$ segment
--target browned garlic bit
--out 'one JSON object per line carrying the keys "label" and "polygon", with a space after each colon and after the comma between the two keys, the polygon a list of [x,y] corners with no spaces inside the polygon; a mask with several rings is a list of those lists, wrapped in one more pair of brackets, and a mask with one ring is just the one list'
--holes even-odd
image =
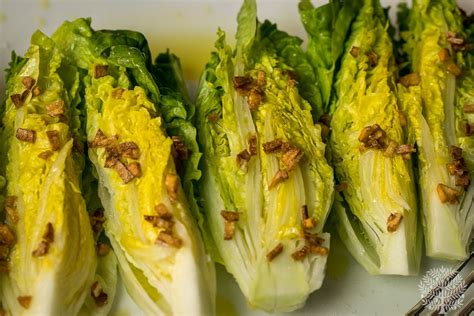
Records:
{"label": "browned garlic bit", "polygon": [[118,152],[125,158],[134,159],[136,160],[139,159],[140,155],[139,147],[138,146],[135,142],[129,141],[130,142],[126,142],[119,144],[118,148]]}
{"label": "browned garlic bit", "polygon": [[106,76],[108,73],[108,65],[96,65],[94,68],[94,78],[97,79]]}
{"label": "browned garlic bit", "polygon": [[315,232],[314,234],[307,232],[305,232],[305,239],[306,245],[309,249],[312,254],[325,255],[327,255],[329,251],[327,248],[322,246],[325,240],[317,235]]}
{"label": "browned garlic bit", "polygon": [[253,83],[253,79],[249,76],[235,76],[233,79],[233,85],[237,92],[238,93],[242,95],[247,95],[252,87]]}
{"label": "browned garlic bit", "polygon": [[97,235],[101,232],[103,228],[103,224],[105,221],[105,217],[102,209],[98,209],[91,215],[90,216],[90,221],[93,232],[97,234]]}
{"label": "browned garlic bit", "polygon": [[341,192],[347,190],[348,186],[348,183],[346,182],[341,182],[335,186],[335,189],[337,192]]}
{"label": "browned garlic bit", "polygon": [[30,94],[30,90],[26,90],[19,94],[14,94],[10,96],[10,98],[12,102],[17,109],[23,106],[25,102]]}
{"label": "browned garlic bit", "polygon": [[400,213],[396,212],[397,213],[391,213],[387,220],[387,231],[391,233],[396,231],[398,228],[403,218],[403,215]]}
{"label": "browned garlic bit", "polygon": [[161,244],[165,244],[172,247],[179,248],[182,246],[182,242],[180,238],[175,236],[174,235],[172,230],[175,224],[172,218],[172,213],[168,211],[167,207],[162,203],[155,206],[155,211],[157,215],[145,215],[144,218],[146,221],[153,225],[153,227],[160,228],[161,230],[155,243]]}
{"label": "browned garlic bit", "polygon": [[44,241],[41,241],[38,246],[32,253],[33,256],[36,257],[41,257],[47,254],[49,249],[49,244]]}
{"label": "browned garlic bit", "polygon": [[7,273],[9,270],[8,262],[8,258],[10,251],[16,242],[16,238],[15,234],[11,228],[5,224],[0,224],[0,273]]}
{"label": "browned garlic bit", "polygon": [[350,54],[354,57],[358,57],[360,53],[360,47],[353,46],[350,51]]}
{"label": "browned garlic bit", "polygon": [[44,240],[49,243],[55,242],[54,241],[54,228],[52,224],[53,223],[48,222],[46,226],[46,228],[43,236],[43,240]]}
{"label": "browned garlic bit", "polygon": [[227,221],[235,222],[239,221],[240,215],[240,213],[238,212],[222,210],[221,212],[221,216]]}
{"label": "browned garlic bit", "polygon": [[18,296],[17,299],[19,303],[23,308],[28,309],[31,305],[32,300],[32,296]]}
{"label": "browned garlic bit", "polygon": [[49,151],[44,151],[39,154],[38,155],[39,158],[46,160],[51,157],[54,153],[52,151],[48,150]]}
{"label": "browned garlic bit", "polygon": [[305,245],[300,249],[296,251],[291,255],[294,260],[297,261],[301,261],[307,256],[310,251],[309,247]]}
{"label": "browned garlic bit", "polygon": [[301,208],[302,225],[304,229],[312,229],[316,227],[316,220],[312,217],[309,216],[308,209],[307,205],[303,205]]}
{"label": "browned garlic bit", "polygon": [[35,143],[36,139],[36,133],[34,130],[28,129],[18,128],[16,131],[16,137],[18,140],[31,143]]}
{"label": "browned garlic bit", "polygon": [[36,82],[37,81],[33,78],[29,76],[26,76],[22,78],[22,83],[25,88],[25,89],[30,90],[32,89]]}
{"label": "browned garlic bit", "polygon": [[449,31],[446,33],[448,42],[455,45],[462,45],[464,43],[464,39],[456,34],[456,33]]}
{"label": "browned garlic bit", "polygon": [[113,168],[117,162],[120,158],[120,154],[117,148],[115,147],[107,147],[106,150],[106,157],[104,165],[105,168]]}
{"label": "browned garlic bit", "polygon": [[415,152],[416,152],[416,150],[413,146],[406,144],[402,145],[400,145],[395,149],[395,153],[398,155],[402,155],[403,159],[408,160],[411,158],[411,154]]}
{"label": "browned garlic bit", "polygon": [[291,171],[295,169],[303,156],[304,153],[299,149],[295,147],[291,147],[293,148],[290,148],[282,155],[281,160],[285,166],[287,171]]}
{"label": "browned garlic bit", "polygon": [[256,110],[263,100],[264,92],[261,86],[263,82],[259,81],[254,81],[252,77],[248,76],[237,76],[233,78],[233,84],[236,91],[239,95],[247,96],[247,102],[251,111]]}
{"label": "browned garlic bit", "polygon": [[304,232],[305,241],[305,245],[300,249],[294,252],[291,256],[296,261],[300,261],[304,259],[308,254],[321,255],[328,255],[329,249],[322,246],[324,239],[320,237],[316,234],[312,234],[308,232]]}
{"label": "browned garlic bit", "polygon": [[178,160],[183,161],[188,159],[189,157],[189,151],[186,145],[184,144],[179,136],[172,136],[173,145],[177,156]]}
{"label": "browned garlic bit", "polygon": [[455,146],[451,146],[449,150],[451,157],[454,160],[458,160],[462,158],[462,148]]}
{"label": "browned garlic bit", "polygon": [[377,124],[372,125],[364,127],[361,132],[358,139],[362,143],[361,150],[362,151],[369,148],[376,149],[382,149],[385,145],[385,141],[386,135],[385,131],[381,129],[381,127]]}
{"label": "browned garlic bit", "polygon": [[455,184],[456,186],[460,186],[465,188],[470,185],[470,180],[468,176],[464,176],[460,177],[457,177],[455,180]]}
{"label": "browned garlic bit", "polygon": [[174,225],[174,221],[172,219],[172,215],[168,210],[166,206],[162,203],[160,203],[155,207],[155,211],[157,215],[145,215],[145,220],[153,225],[153,227],[157,227],[165,230],[166,232],[171,233],[171,229],[172,229]]}
{"label": "browned garlic bit", "polygon": [[255,87],[251,89],[249,94],[247,98],[247,102],[251,111],[252,111],[256,110],[263,100],[264,93],[262,89],[258,87]]}
{"label": "browned garlic bit", "polygon": [[175,174],[171,173],[167,173],[165,181],[165,184],[169,197],[171,201],[175,201],[177,199],[179,182],[179,177]]}
{"label": "browned garlic bit", "polygon": [[108,244],[102,243],[98,243],[97,246],[97,254],[100,256],[106,256],[110,251],[110,246]]}
{"label": "browned garlic bit", "polygon": [[257,137],[256,135],[252,135],[251,137],[250,135],[248,142],[249,148],[249,152],[251,156],[253,156],[257,155],[257,150],[258,152],[257,145]]}
{"label": "browned garlic bit", "polygon": [[447,164],[447,167],[449,174],[455,176],[455,182],[456,186],[460,186],[464,188],[464,189],[470,185],[469,171],[465,162],[462,156],[462,151],[461,147],[451,146],[450,151],[452,162]]}
{"label": "browned garlic bit", "polygon": [[24,100],[23,100],[21,95],[19,94],[14,94],[10,96],[10,98],[12,102],[16,108],[20,108],[24,104]]}
{"label": "browned garlic bit", "polygon": [[158,236],[157,242],[165,243],[166,244],[173,247],[177,248],[181,248],[182,244],[182,240],[177,237],[173,236],[171,232],[165,231],[161,231]]}
{"label": "browned garlic bit", "polygon": [[119,160],[117,160],[113,166],[114,170],[115,170],[122,180],[125,185],[134,179],[134,176],[130,171],[125,165],[124,163],[123,163]]}
{"label": "browned garlic bit", "polygon": [[100,283],[96,281],[92,284],[91,289],[91,295],[94,300],[97,307],[100,307],[106,305],[108,301],[108,295],[104,292],[102,287]]}
{"label": "browned garlic bit", "polygon": [[0,224],[0,244],[5,245],[11,247],[13,247],[16,242],[16,238],[15,234],[11,228],[8,225],[4,224]]}
{"label": "browned garlic bit", "polygon": [[364,127],[361,132],[359,136],[359,140],[362,144],[359,148],[361,152],[363,152],[369,149],[378,149],[384,151],[384,156],[389,157],[393,157],[395,153],[398,155],[402,155],[403,159],[408,160],[411,158],[411,154],[416,151],[412,146],[407,144],[399,145],[394,141],[390,139],[388,139],[385,132],[377,123],[373,125]]}
{"label": "browned garlic bit", "polygon": [[240,215],[240,213],[231,211],[222,210],[221,212],[221,216],[223,217],[225,222],[223,223],[225,224],[224,231],[224,240],[228,240],[232,239],[235,231],[235,222],[239,221]]}
{"label": "browned garlic bit", "polygon": [[406,87],[419,85],[421,81],[419,74],[415,72],[416,73],[411,73],[400,78],[399,81],[402,85]]}
{"label": "browned garlic bit", "polygon": [[149,222],[154,226],[152,227],[160,228],[168,232],[174,227],[174,221],[161,218],[158,216],[145,216],[145,220]]}
{"label": "browned garlic bit", "polygon": [[47,131],[46,134],[50,144],[52,152],[53,151],[58,151],[60,148],[60,142],[59,135],[58,131],[53,130],[51,131]]}
{"label": "browned garlic bit", "polygon": [[452,62],[447,64],[446,69],[448,72],[457,77],[461,75],[462,73],[462,72],[461,68],[457,65],[454,63]]}
{"label": "browned garlic bit", "polygon": [[14,224],[18,223],[19,217],[17,210],[17,196],[7,196],[5,199],[4,204],[4,208],[8,219]]}
{"label": "browned garlic bit", "polygon": [[268,186],[269,191],[285,180],[288,179],[289,175],[287,171],[285,170],[278,170],[271,180]]}
{"label": "browned garlic bit", "polygon": [[474,113],[474,104],[465,104],[463,108],[464,112],[467,113]]}
{"label": "browned garlic bit", "polygon": [[444,62],[448,60],[450,56],[450,53],[448,49],[446,48],[444,48],[438,52],[438,56],[440,61]]}
{"label": "browned garlic bit", "polygon": [[280,151],[283,153],[285,153],[292,149],[297,148],[288,142],[283,142],[281,146]]}
{"label": "browned garlic bit", "polygon": [[142,175],[142,173],[140,163],[136,162],[131,162],[133,163],[128,164],[127,168],[133,176],[135,178],[141,177]]}
{"label": "browned garlic bit", "polygon": [[274,260],[278,255],[282,253],[283,249],[283,245],[284,244],[280,243],[276,245],[271,251],[266,254],[267,261],[270,262]]}
{"label": "browned garlic bit", "polygon": [[314,254],[326,256],[329,252],[328,248],[321,246],[311,246],[310,249],[311,253]]}
{"label": "browned garlic bit", "polygon": [[54,242],[54,229],[52,225],[52,223],[48,222],[46,226],[45,231],[42,237],[42,239],[40,243],[37,248],[31,254],[35,257],[39,257],[43,256],[47,254],[51,243]]}
{"label": "browned garlic bit", "polygon": [[280,161],[282,169],[278,170],[270,181],[268,185],[268,189],[270,190],[275,187],[283,181],[289,178],[289,172],[295,169],[302,158],[304,154],[303,151],[287,142],[284,142],[280,139],[276,139],[274,140],[263,144],[264,153],[268,153],[281,152]]}
{"label": "browned garlic bit", "polygon": [[89,143],[89,148],[103,148],[115,145],[118,139],[118,135],[115,135],[108,137],[101,131],[103,130],[98,129],[98,130],[95,137],[93,141]]}
{"label": "browned garlic bit", "polygon": [[378,61],[378,56],[375,52],[372,51],[365,54],[367,55],[370,65],[373,67],[375,67],[377,65]]}
{"label": "browned garlic bit", "polygon": [[168,211],[167,207],[162,203],[160,203],[155,207],[155,211],[158,215],[159,217],[167,220],[171,220],[172,218],[172,213]]}
{"label": "browned garlic bit", "polygon": [[461,192],[457,190],[440,183],[439,185],[438,183],[437,190],[438,196],[441,202],[444,203],[455,204],[459,202],[458,198],[461,194]]}
{"label": "browned garlic bit", "polygon": [[122,98],[123,93],[126,91],[126,90],[122,88],[118,88],[114,90],[113,90],[111,94],[114,99],[118,99]]}
{"label": "browned garlic bit", "polygon": [[51,103],[46,106],[47,114],[52,117],[58,117],[65,114],[65,104],[63,100],[60,99]]}
{"label": "browned garlic bit", "polygon": [[248,163],[250,160],[251,156],[250,152],[246,149],[243,150],[243,151],[238,154],[237,153],[236,161],[238,168],[242,169],[246,171],[247,169]]}
{"label": "browned garlic bit", "polygon": [[263,147],[264,152],[267,153],[267,154],[276,152],[280,150],[283,142],[281,139],[277,138],[277,139],[267,142],[262,145]]}
{"label": "browned garlic bit", "polygon": [[99,128],[93,141],[89,143],[89,148],[106,148],[106,157],[104,167],[107,168],[113,168],[121,178],[125,185],[134,179],[142,176],[141,166],[139,162],[132,162],[126,165],[121,159],[123,158],[128,159],[139,159],[140,155],[140,151],[138,145],[132,141],[124,142],[117,145],[118,135],[107,137]]}
{"label": "browned garlic bit", "polygon": [[233,238],[235,231],[235,222],[224,221],[224,240],[230,240]]}
{"label": "browned garlic bit", "polygon": [[398,147],[398,143],[392,140],[390,140],[388,145],[385,149],[384,152],[384,156],[387,157],[393,157]]}

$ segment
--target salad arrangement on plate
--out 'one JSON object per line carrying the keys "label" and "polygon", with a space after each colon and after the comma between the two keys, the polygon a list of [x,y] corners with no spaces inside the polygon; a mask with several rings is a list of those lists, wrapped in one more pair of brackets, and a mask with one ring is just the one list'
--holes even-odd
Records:
{"label": "salad arrangement on plate", "polygon": [[244,0],[237,18],[236,44],[230,47],[224,31],[218,28],[215,48],[202,72],[195,101],[188,96],[178,57],[166,50],[153,60],[145,36],[131,30],[93,30],[90,18],[64,22],[50,37],[36,30],[24,57],[14,53],[6,73],[6,98],[0,109],[0,291],[1,315],[109,315],[120,291],[145,315],[215,315],[216,280],[214,262],[223,265],[237,282],[250,307],[270,312],[291,312],[303,306],[310,294],[322,286],[331,249],[331,234],[337,233],[353,257],[371,274],[417,275],[424,247],[428,256],[445,260],[466,260],[474,225],[472,174],[474,167],[474,22],[451,0],[414,0],[412,6],[398,6],[398,38],[379,0],[332,1],[316,8],[307,0],[301,0],[297,7],[309,39],[304,49],[301,39],[284,32],[271,22],[258,20],[256,0]]}

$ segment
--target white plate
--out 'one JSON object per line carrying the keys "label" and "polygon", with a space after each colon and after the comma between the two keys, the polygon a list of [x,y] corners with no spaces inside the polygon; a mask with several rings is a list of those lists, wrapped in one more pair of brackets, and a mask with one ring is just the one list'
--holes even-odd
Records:
{"label": "white plate", "polygon": [[[218,26],[227,31],[228,39],[232,39],[236,28],[235,20],[241,2],[233,0],[209,1],[200,0],[195,1],[149,0],[134,1],[112,0],[0,0],[0,69],[6,69],[10,56],[11,49],[22,55],[28,47],[30,35],[38,28],[48,35],[65,20],[80,17],[92,17],[92,26],[96,29],[131,29],[145,33],[154,55],[168,48],[180,57],[187,81],[193,86],[208,59],[214,43]],[[371,276],[355,263],[343,246],[334,236],[332,240],[327,276],[322,288],[310,296],[305,307],[291,315],[400,315],[408,311],[420,298],[419,283],[424,273],[433,267],[454,265],[423,258],[420,276],[416,277],[382,276]],[[227,316],[242,315],[266,315],[263,313],[249,309],[236,284],[224,268],[218,265],[218,314]],[[267,18],[277,23],[281,30],[306,38],[297,12],[297,1],[280,1],[260,0],[258,10],[260,20]],[[130,304],[119,304],[115,310],[115,314],[136,315],[136,310],[126,307]],[[457,1],[469,13],[474,10],[474,0]],[[0,97],[4,94],[4,72],[0,76]],[[396,6],[397,1],[381,1],[385,5]],[[317,5],[328,1],[312,1]],[[472,292],[465,295],[472,297]],[[394,16],[393,9],[390,16]],[[473,270],[472,264],[469,269]]]}

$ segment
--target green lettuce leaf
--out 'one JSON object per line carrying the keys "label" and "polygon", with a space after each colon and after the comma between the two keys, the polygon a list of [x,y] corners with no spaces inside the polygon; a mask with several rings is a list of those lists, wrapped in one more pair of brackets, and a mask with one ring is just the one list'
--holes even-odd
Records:
{"label": "green lettuce leaf", "polygon": [[308,35],[308,43],[307,54],[311,63],[315,70],[322,100],[322,105],[319,103],[319,109],[312,104],[315,112],[321,112],[321,107],[324,112],[329,112],[329,106],[332,100],[334,80],[340,58],[344,52],[344,44],[349,33],[350,28],[362,4],[361,0],[350,1],[332,0],[327,4],[314,8],[310,0],[302,0],[299,4],[299,10],[302,22]]}

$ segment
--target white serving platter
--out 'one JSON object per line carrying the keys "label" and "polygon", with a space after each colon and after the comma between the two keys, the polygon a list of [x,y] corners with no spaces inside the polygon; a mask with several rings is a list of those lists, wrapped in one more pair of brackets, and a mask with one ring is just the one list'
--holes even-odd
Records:
{"label": "white serving platter", "polygon": [[[190,0],[186,1],[156,0],[0,0],[0,68],[5,69],[9,61],[11,50],[23,55],[28,46],[30,36],[37,28],[49,35],[65,20],[80,17],[92,17],[92,26],[96,29],[132,29],[144,33],[148,40],[154,56],[168,48],[180,57],[186,79],[192,91],[213,47],[217,27],[223,28],[232,39],[236,28],[235,18],[241,4],[241,0]],[[292,315],[403,315],[420,300],[419,284],[426,271],[434,267],[455,267],[457,263],[441,262],[423,258],[420,275],[415,277],[385,276],[371,276],[353,260],[337,237],[333,235],[326,279],[321,289],[310,296],[305,307]],[[231,275],[227,274],[222,266],[217,266],[218,287],[217,302],[217,312],[219,316],[256,315],[268,315],[248,307],[237,285]],[[297,9],[298,1],[288,0],[258,0],[258,17],[262,20],[267,18],[289,33],[305,38],[304,30],[299,20]],[[112,315],[136,315],[141,314],[130,301],[123,300],[119,297]],[[467,13],[474,11],[474,0],[461,0],[457,2]],[[3,71],[0,75],[0,98],[4,97],[4,76]],[[395,8],[398,1],[382,1],[383,5]],[[472,298],[474,290],[472,288],[465,296]],[[395,15],[393,8],[389,13],[393,19]],[[312,1],[317,5],[328,1]],[[473,271],[473,262],[466,271]]]}

